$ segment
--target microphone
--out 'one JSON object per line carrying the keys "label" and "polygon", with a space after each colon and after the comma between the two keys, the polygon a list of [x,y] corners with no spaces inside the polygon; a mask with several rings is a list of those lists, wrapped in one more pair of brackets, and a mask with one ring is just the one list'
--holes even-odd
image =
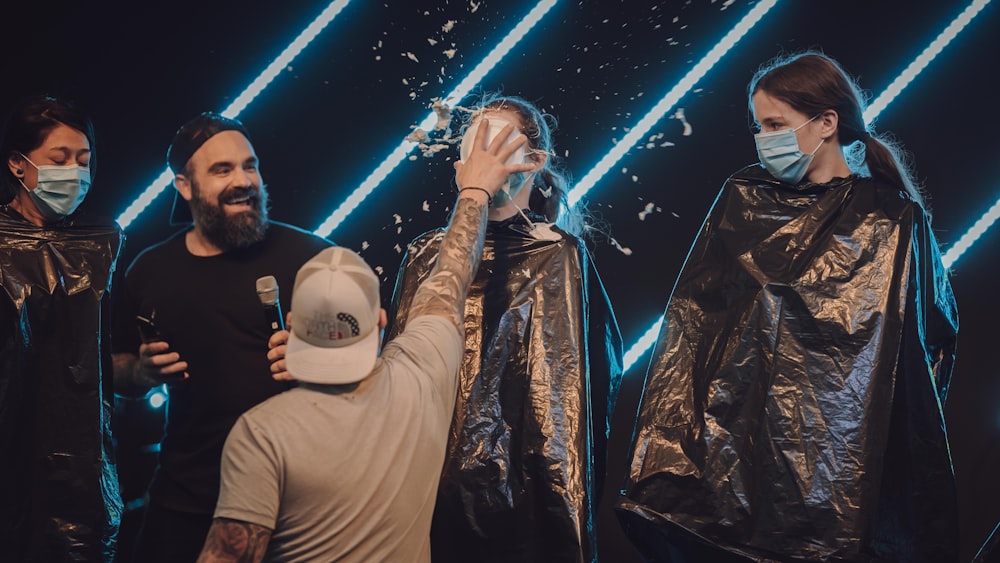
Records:
{"label": "microphone", "polygon": [[264,276],[256,279],[256,290],[264,309],[265,315],[272,331],[275,332],[285,329],[284,319],[281,310],[279,299],[279,288],[275,276]]}

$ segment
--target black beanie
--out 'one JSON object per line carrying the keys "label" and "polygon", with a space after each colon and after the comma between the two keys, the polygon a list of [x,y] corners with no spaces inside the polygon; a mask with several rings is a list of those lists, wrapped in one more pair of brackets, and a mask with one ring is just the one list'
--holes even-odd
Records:
{"label": "black beanie", "polygon": [[181,173],[191,156],[209,139],[222,131],[232,130],[239,131],[250,141],[250,136],[242,123],[235,119],[228,118],[213,112],[204,112],[178,129],[167,152],[167,162],[174,174]]}

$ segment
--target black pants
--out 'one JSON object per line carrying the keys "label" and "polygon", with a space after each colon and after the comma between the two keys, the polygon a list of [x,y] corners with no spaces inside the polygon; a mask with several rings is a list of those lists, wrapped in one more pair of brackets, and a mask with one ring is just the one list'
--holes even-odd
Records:
{"label": "black pants", "polygon": [[212,514],[202,514],[179,512],[149,503],[146,507],[141,528],[136,539],[132,563],[194,563],[200,554],[213,519]]}

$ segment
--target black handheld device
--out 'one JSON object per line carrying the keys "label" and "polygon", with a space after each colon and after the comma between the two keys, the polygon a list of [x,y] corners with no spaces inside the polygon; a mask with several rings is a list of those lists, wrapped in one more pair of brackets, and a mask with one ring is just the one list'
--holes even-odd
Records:
{"label": "black handheld device", "polygon": [[163,340],[162,336],[155,325],[152,319],[153,315],[148,318],[141,315],[137,315],[136,318],[141,340],[146,343]]}

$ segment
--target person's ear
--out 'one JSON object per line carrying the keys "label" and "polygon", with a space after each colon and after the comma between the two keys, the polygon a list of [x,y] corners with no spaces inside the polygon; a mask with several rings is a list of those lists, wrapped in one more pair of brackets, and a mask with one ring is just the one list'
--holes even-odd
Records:
{"label": "person's ear", "polygon": [[536,168],[530,173],[534,174],[544,168],[549,156],[547,152],[539,150],[530,150],[527,155],[527,161],[533,164]]}
{"label": "person's ear", "polygon": [[384,308],[380,308],[379,318],[378,325],[378,329],[380,330],[384,329],[387,325],[388,321],[387,320],[387,313]]}
{"label": "person's ear", "polygon": [[821,134],[822,138],[826,139],[837,134],[839,122],[839,115],[836,110],[830,109],[821,113],[817,121],[819,121],[821,125]]}
{"label": "person's ear", "polygon": [[181,196],[186,201],[190,201],[192,197],[191,183],[185,174],[176,174],[173,182],[176,189]]}
{"label": "person's ear", "polygon": [[23,168],[24,164],[24,157],[13,151],[8,158],[8,167],[13,175],[19,178],[23,178],[24,172]]}

